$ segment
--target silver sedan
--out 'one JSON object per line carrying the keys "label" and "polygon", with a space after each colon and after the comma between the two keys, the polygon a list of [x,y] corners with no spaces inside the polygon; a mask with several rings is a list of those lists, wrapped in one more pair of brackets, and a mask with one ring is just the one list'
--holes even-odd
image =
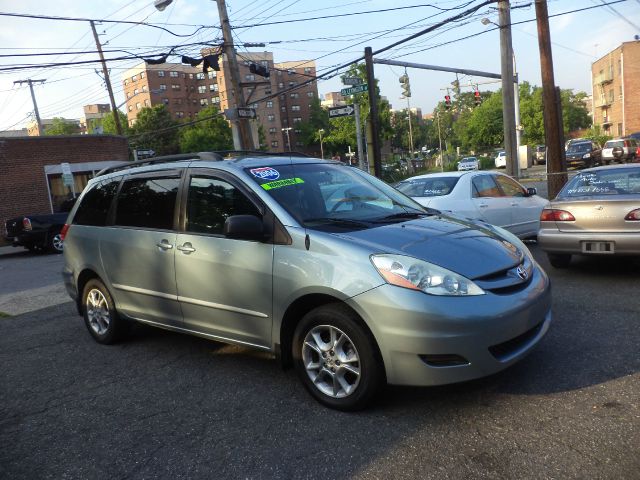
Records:
{"label": "silver sedan", "polygon": [[538,234],[540,213],[548,201],[536,195],[536,190],[532,188],[527,189],[509,176],[496,172],[449,172],[430,174],[413,177],[399,183],[396,188],[411,197],[423,206],[477,220],[482,220],[488,223],[502,227],[521,238],[534,238]]}
{"label": "silver sedan", "polygon": [[543,211],[541,217],[541,228],[538,236],[539,244],[547,253],[551,264],[558,269],[569,266],[572,255],[640,255],[640,165],[629,164],[612,167],[598,167],[582,171],[567,183],[552,202]]}

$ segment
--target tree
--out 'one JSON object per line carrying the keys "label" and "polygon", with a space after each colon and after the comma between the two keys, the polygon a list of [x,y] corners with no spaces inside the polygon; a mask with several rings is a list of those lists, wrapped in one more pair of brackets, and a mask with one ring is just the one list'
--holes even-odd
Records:
{"label": "tree", "polygon": [[[116,135],[118,134],[113,114],[111,113],[102,118],[102,126],[103,134],[109,134]],[[129,136],[131,133],[131,129],[129,126],[127,116],[118,109],[117,115],[118,114],[120,120],[120,124],[122,128],[122,134],[125,136]]]}
{"label": "tree", "polygon": [[468,113],[464,116],[464,122],[460,122],[466,127],[462,130],[457,124],[455,129],[464,148],[469,150],[480,151],[500,146],[504,143],[502,97],[501,90],[489,95],[485,94],[485,100],[476,108],[472,112]]}
{"label": "tree", "polygon": [[79,127],[77,122],[72,121],[59,117],[55,117],[52,121],[51,125],[45,128],[44,135],[50,136],[57,135],[71,135],[79,133]]}
{"label": "tree", "polygon": [[299,122],[299,128],[301,131],[301,138],[305,146],[309,147],[310,146],[319,145],[320,141],[319,134],[319,130],[324,130],[325,132],[329,132],[330,126],[328,111],[322,108],[319,98],[314,97],[310,105],[310,112],[308,121]]}
{"label": "tree", "polygon": [[227,121],[220,115],[218,109],[214,104],[203,109],[197,114],[196,118],[199,122],[184,128],[181,132],[179,141],[180,147],[180,151],[184,153],[192,152],[205,151],[228,150],[233,149],[233,141],[231,129]]}
{"label": "tree", "polygon": [[179,135],[177,127],[179,124],[171,116],[171,114],[164,105],[157,105],[152,107],[145,107],[140,110],[132,130],[133,137],[131,142],[139,149],[150,149],[154,150],[156,155],[165,155],[178,153],[179,149]]}

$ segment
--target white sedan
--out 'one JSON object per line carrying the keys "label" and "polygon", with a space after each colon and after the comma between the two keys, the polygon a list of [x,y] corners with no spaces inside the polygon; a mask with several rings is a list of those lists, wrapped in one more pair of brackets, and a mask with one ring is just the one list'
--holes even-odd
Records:
{"label": "white sedan", "polygon": [[502,151],[501,152],[500,151],[496,157],[495,156],[494,163],[496,168],[506,168],[506,152]]}
{"label": "white sedan", "polygon": [[445,172],[411,177],[399,183],[396,188],[422,205],[448,213],[453,213],[463,217],[482,220],[488,223],[502,227],[523,239],[536,237],[540,226],[540,214],[548,201],[538,196],[534,188],[527,189],[507,175],[497,172],[468,171],[470,172]]}

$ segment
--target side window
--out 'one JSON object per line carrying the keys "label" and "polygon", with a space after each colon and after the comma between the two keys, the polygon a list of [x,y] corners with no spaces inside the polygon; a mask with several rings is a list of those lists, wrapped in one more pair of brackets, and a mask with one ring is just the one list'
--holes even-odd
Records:
{"label": "side window", "polygon": [[81,203],[78,208],[73,219],[73,223],[78,225],[105,226],[108,214],[112,201],[115,196],[119,184],[120,178],[97,182],[84,196]]}
{"label": "side window", "polygon": [[174,211],[180,179],[176,178],[156,177],[158,178],[136,178],[125,180],[118,196],[115,225],[169,230],[173,228]]}
{"label": "side window", "polygon": [[509,177],[500,175],[496,176],[496,180],[499,185],[506,196],[513,197],[521,197],[525,196],[525,192],[521,186]]}
{"label": "side window", "polygon": [[474,177],[472,181],[473,189],[473,197],[499,197],[503,195],[491,175],[479,175]]}
{"label": "side window", "polygon": [[187,205],[186,231],[190,232],[222,235],[224,224],[227,218],[234,215],[253,215],[261,218],[260,212],[245,194],[228,182],[214,177],[193,176],[190,181]]}

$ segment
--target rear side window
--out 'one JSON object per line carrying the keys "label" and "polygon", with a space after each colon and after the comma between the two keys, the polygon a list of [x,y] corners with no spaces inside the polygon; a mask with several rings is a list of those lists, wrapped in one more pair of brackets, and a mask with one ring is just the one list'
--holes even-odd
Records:
{"label": "rear side window", "polygon": [[417,197],[428,197],[448,195],[451,192],[458,181],[459,177],[438,177],[434,178],[403,182],[396,186],[397,189],[406,195]]}
{"label": "rear side window", "polygon": [[118,196],[115,225],[169,230],[173,228],[175,206],[180,179],[176,178],[156,177],[136,178],[125,180]]}
{"label": "rear side window", "polygon": [[105,226],[110,207],[117,190],[121,178],[117,178],[95,183],[93,187],[85,194],[77,210],[73,219],[73,224],[95,226]]}
{"label": "rear side window", "polygon": [[502,190],[506,196],[515,197],[523,197],[527,194],[522,187],[517,183],[510,178],[505,176],[499,175],[496,178],[496,182],[501,186]]}
{"label": "rear side window", "polygon": [[491,175],[480,175],[474,177],[472,181],[473,189],[473,197],[501,197],[502,193],[495,182]]}

